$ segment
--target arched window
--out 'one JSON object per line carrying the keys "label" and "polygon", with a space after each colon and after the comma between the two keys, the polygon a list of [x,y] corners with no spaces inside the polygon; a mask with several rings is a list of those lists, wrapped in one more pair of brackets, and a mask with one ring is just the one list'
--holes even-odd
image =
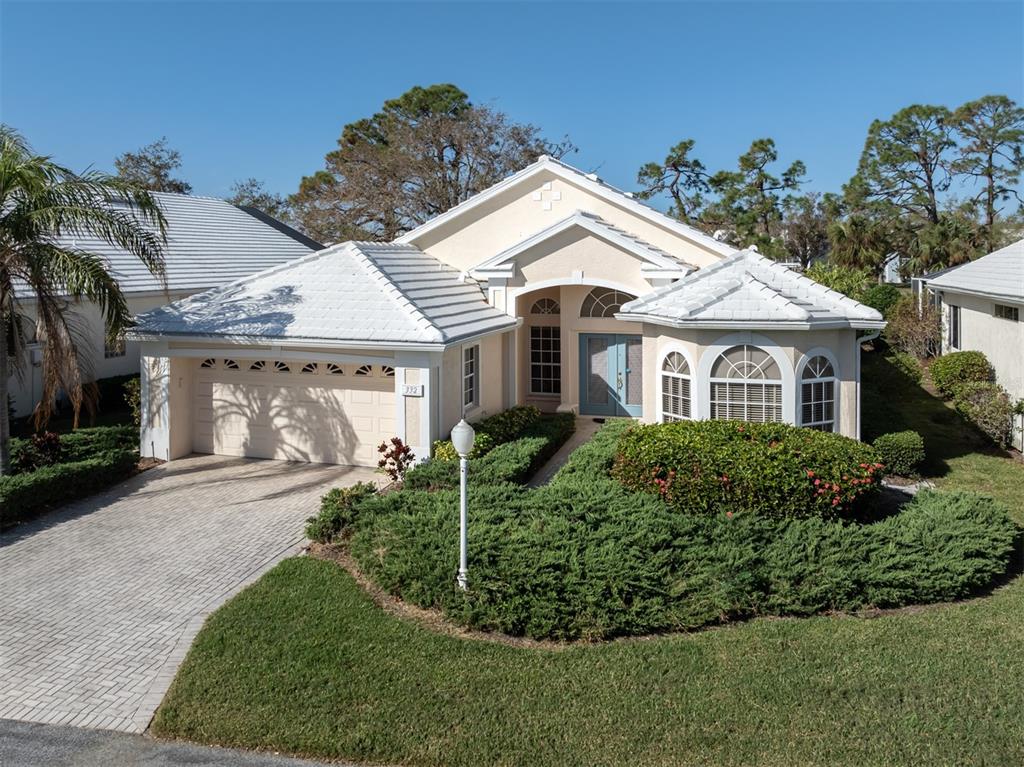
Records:
{"label": "arched window", "polygon": [[691,380],[689,364],[680,352],[671,352],[666,356],[662,366],[661,377],[662,401],[662,422],[666,422],[691,419]]}
{"label": "arched window", "polygon": [[372,365],[361,365],[356,369],[355,374],[357,376],[373,376]]}
{"label": "arched window", "polygon": [[249,367],[249,371],[257,371],[257,372],[266,370],[266,361],[262,360],[258,360],[251,363]]}
{"label": "arched window", "polygon": [[635,296],[611,288],[594,288],[586,297],[582,304],[580,316],[584,318],[613,318],[623,304],[633,300]]}
{"label": "arched window", "polygon": [[804,366],[801,376],[801,425],[807,428],[831,432],[835,431],[835,394],[836,384],[834,367],[826,357],[819,355],[814,357]]}
{"label": "arched window", "polygon": [[560,305],[555,299],[549,298],[539,298],[533,305],[530,313],[534,315],[560,315]]}
{"label": "arched window", "polygon": [[225,369],[234,370],[239,370],[239,365],[235,360],[229,359],[224,359],[223,361]]}
{"label": "arched window", "polygon": [[290,373],[290,366],[286,363],[282,361],[275,361],[274,364],[275,371],[283,373]]}
{"label": "arched window", "polygon": [[394,367],[383,365],[381,369],[383,377],[395,377],[395,371]]}
{"label": "arched window", "polygon": [[721,420],[729,419],[756,422],[781,422],[783,418],[783,400],[781,372],[774,359],[764,350],[756,346],[743,344],[731,347],[721,354],[712,367],[710,386],[710,418]]}
{"label": "arched window", "polygon": [[344,375],[344,371],[341,365],[333,363],[327,363],[327,373],[330,375]]}
{"label": "arched window", "polygon": [[201,368],[211,369],[216,367],[216,363],[215,359],[211,358],[207,358],[202,361],[200,365]]}
{"label": "arched window", "polygon": [[313,362],[305,363],[300,370],[301,373],[306,374],[318,374],[318,367],[317,363]]}

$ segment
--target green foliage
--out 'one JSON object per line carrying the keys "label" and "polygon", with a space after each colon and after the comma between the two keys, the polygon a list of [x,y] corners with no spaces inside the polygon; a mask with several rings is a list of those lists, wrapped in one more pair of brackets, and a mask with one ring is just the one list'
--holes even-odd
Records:
{"label": "green foliage", "polygon": [[880,435],[872,444],[887,474],[906,476],[915,476],[926,458],[923,438],[912,429]]}
{"label": "green foliage", "polygon": [[916,296],[903,295],[890,309],[886,317],[887,325],[884,331],[885,340],[896,349],[920,359],[936,355],[941,347],[941,320],[938,310],[929,302],[919,307]]}
{"label": "green foliage", "polygon": [[629,489],[656,493],[678,511],[697,514],[713,514],[731,511],[781,517],[856,515],[865,500],[876,490],[880,479],[875,451],[860,442],[836,434],[804,429],[781,423],[755,424],[736,421],[686,421],[639,426],[627,432],[621,440],[613,474]]}
{"label": "green foliage", "polygon": [[141,428],[141,399],[140,376],[132,376],[123,384],[124,394],[124,400],[131,412],[132,416],[132,421],[136,428]]}
{"label": "green foliage", "polygon": [[[468,458],[479,458],[485,455],[496,446],[517,438],[529,427],[541,418],[541,411],[534,406],[515,406],[473,424],[476,435],[473,448]],[[450,440],[437,440],[433,446],[433,458],[443,460],[458,460],[458,454]]]}
{"label": "green foliage", "polygon": [[948,398],[954,397],[959,386],[966,383],[979,382],[991,382],[994,378],[994,370],[984,354],[978,351],[960,351],[943,355],[932,362],[929,370],[932,381],[939,392]]}
{"label": "green foliage", "polygon": [[[101,454],[113,451],[138,449],[138,432],[130,426],[107,426],[82,428],[60,435],[60,462],[75,462],[93,458]],[[10,443],[13,463],[17,465],[30,465],[38,463],[32,459],[31,454],[34,449],[33,439],[12,438]]]}
{"label": "green foliage", "polygon": [[876,284],[866,289],[857,300],[866,305],[876,309],[884,316],[887,316],[890,311],[896,304],[902,296],[901,292],[895,285],[889,284]]}
{"label": "green foliage", "polygon": [[[542,417],[526,426],[518,438],[498,445],[481,458],[471,462],[469,466],[471,482],[478,485],[482,484],[519,483],[524,482],[544,464],[573,433],[575,420],[572,414],[565,413]],[[412,489],[441,489],[459,487],[459,469],[457,459],[435,459],[411,469],[405,477],[405,487]]]}
{"label": "green foliage", "polygon": [[1008,567],[1017,530],[1002,509],[991,500],[967,494],[923,493],[896,516],[868,526],[820,519],[782,519],[732,512],[709,515],[680,514],[649,494],[630,492],[613,481],[578,476],[533,491],[508,485],[473,488],[470,495],[470,591],[465,594],[452,587],[458,540],[457,492],[399,492],[373,498],[362,506],[351,548],[362,569],[388,591],[414,604],[442,609],[452,620],[476,628],[535,638],[594,639],[691,628],[758,615],[806,615],[828,610],[854,610],[960,598],[988,585]]}
{"label": "green foliage", "polygon": [[0,528],[25,520],[46,508],[83,497],[127,477],[136,467],[139,455],[133,450],[121,449],[107,451],[89,458],[42,467],[32,472],[0,477]]}
{"label": "green foliage", "polygon": [[115,159],[114,164],[120,178],[140,188],[158,192],[169,192],[183,194],[190,194],[192,186],[188,183],[171,175],[182,166],[180,152],[170,147],[165,136],[133,152],[126,152]]}
{"label": "green foliage", "polygon": [[570,481],[606,480],[610,475],[618,449],[618,444],[623,434],[636,424],[630,419],[614,419],[606,422],[594,435],[591,439],[577,448],[569,455],[568,459],[553,478],[550,484],[555,485]]}
{"label": "green foliage", "polygon": [[900,351],[892,354],[889,358],[894,368],[901,374],[906,377],[907,381],[919,385],[923,378],[924,370],[922,365],[918,358],[905,352]]}
{"label": "green foliage", "polygon": [[330,543],[348,534],[356,520],[358,504],[376,492],[376,486],[371,483],[360,482],[354,485],[342,488],[334,488],[322,497],[319,513],[307,519],[305,534],[311,540],[322,543]]}
{"label": "green foliage", "polygon": [[954,407],[962,416],[973,423],[997,445],[1004,448],[1011,444],[1012,436],[1012,419],[1014,412],[1014,406],[1006,390],[998,384],[986,381],[970,381],[957,385],[954,389]]}
{"label": "green foliage", "polygon": [[810,266],[806,271],[805,275],[816,282],[856,300],[860,301],[874,281],[869,270],[841,266],[828,262],[820,261]]}
{"label": "green foliage", "polygon": [[[432,456],[433,460],[442,460],[457,461],[459,456],[451,440],[436,440],[433,445]],[[471,459],[479,458],[485,455],[496,446],[496,442],[489,434],[477,432],[473,447],[468,456]]]}

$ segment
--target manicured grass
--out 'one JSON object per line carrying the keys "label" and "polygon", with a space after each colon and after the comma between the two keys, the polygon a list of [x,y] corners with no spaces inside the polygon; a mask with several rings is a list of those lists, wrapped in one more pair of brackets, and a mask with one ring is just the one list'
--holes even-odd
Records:
{"label": "manicured grass", "polygon": [[[761,620],[703,632],[558,650],[525,649],[440,635],[378,609],[340,566],[304,557],[286,561],[210,617],[153,723],[156,735],[377,763],[425,765],[911,765],[996,765],[1024,763],[1024,580],[1018,578],[986,598],[869,618],[843,617]],[[942,402],[921,391],[894,392],[891,367],[870,354],[864,362],[865,413],[877,404],[874,423],[889,431],[911,427],[921,432],[932,457],[927,470],[944,486],[979,489],[1009,504],[1017,521],[1024,523],[1024,466],[981,448],[981,441]]]}

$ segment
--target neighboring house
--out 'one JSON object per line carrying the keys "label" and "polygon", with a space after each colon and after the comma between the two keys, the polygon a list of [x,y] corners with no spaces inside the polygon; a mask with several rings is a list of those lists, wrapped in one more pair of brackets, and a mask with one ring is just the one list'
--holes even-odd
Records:
{"label": "neighboring house", "polygon": [[902,277],[901,271],[907,260],[899,254],[894,252],[889,254],[882,262],[882,268],[881,272],[882,282],[886,284],[894,284],[899,285],[905,283],[906,280]]}
{"label": "neighboring house", "polygon": [[377,444],[397,434],[421,457],[464,416],[471,421],[519,403],[595,416],[630,415],[649,422],[693,418],[735,418],[796,423],[855,436],[859,433],[860,332],[873,336],[885,325],[879,313],[752,252],[741,252],[658,212],[596,178],[546,157],[390,243],[348,242],[141,316],[134,337],[143,343],[143,453],[166,459],[199,452],[375,466]]}
{"label": "neighboring house", "polygon": [[[941,308],[943,324],[942,352],[974,350],[983,352],[994,367],[998,381],[1015,401],[1024,397],[1024,324],[1020,321],[1024,310],[1024,239],[974,261],[920,278],[921,296],[930,296]],[[1017,446],[1021,446],[1021,436],[1019,432],[1014,435]]]}
{"label": "neighboring house", "polygon": [[[165,248],[166,290],[136,257],[97,238],[65,236],[60,239],[60,244],[103,256],[126,296],[131,313],[137,314],[308,254],[323,246],[280,222],[253,209],[237,207],[221,199],[166,193],[154,193],[166,219],[168,241]],[[82,337],[87,345],[84,361],[96,379],[139,372],[139,343],[129,341],[111,345],[106,343],[104,326],[98,307],[85,304],[74,308]],[[41,354],[37,345],[29,343],[22,377],[15,375],[9,381],[16,416],[28,415],[36,405],[41,391]],[[34,301],[28,298],[20,302],[28,327],[34,322]]]}

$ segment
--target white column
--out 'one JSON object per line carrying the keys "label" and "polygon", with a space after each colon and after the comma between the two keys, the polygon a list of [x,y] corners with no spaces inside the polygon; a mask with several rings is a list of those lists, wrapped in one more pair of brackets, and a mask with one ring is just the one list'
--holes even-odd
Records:
{"label": "white column", "polygon": [[169,420],[170,374],[170,360],[166,357],[143,356],[141,360],[140,373],[140,409],[141,413],[140,438],[140,452],[142,456],[166,460],[170,460]]}

